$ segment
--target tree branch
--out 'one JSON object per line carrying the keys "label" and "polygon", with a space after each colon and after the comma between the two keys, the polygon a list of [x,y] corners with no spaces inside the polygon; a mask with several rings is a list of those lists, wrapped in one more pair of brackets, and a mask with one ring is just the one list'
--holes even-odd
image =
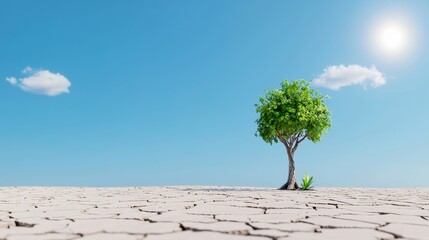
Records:
{"label": "tree branch", "polygon": [[278,136],[277,136],[280,141],[281,142],[285,145],[286,145],[287,148],[289,148],[292,146],[287,142],[289,141],[285,140],[283,136],[279,134]]}
{"label": "tree branch", "polygon": [[295,140],[293,136],[292,136],[288,139],[288,143],[291,148],[292,148],[293,144]]}
{"label": "tree branch", "polygon": [[298,134],[295,134],[291,135],[289,139],[288,138],[290,146],[292,147],[294,142],[297,140],[298,136]]}
{"label": "tree branch", "polygon": [[298,142],[298,144],[304,140],[307,136],[307,134],[306,134],[299,140],[298,140],[297,144]]}
{"label": "tree branch", "polygon": [[294,152],[297,148],[299,144],[300,143],[304,140],[306,140],[304,139],[308,136],[307,135],[306,133],[301,139],[297,138],[295,143],[293,147],[292,148]]}
{"label": "tree branch", "polygon": [[301,132],[297,133],[295,136],[295,140],[299,139],[300,136],[301,138]]}
{"label": "tree branch", "polygon": [[287,139],[285,140],[287,143],[288,148],[292,148],[292,141],[291,143],[290,139]]}

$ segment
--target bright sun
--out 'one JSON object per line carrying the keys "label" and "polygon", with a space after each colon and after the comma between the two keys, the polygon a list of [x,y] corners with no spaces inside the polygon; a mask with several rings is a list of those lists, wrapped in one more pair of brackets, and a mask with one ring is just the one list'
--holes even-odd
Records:
{"label": "bright sun", "polygon": [[377,28],[375,32],[375,37],[377,48],[386,54],[392,55],[393,54],[398,54],[404,52],[407,48],[409,44],[409,33],[407,28],[403,24],[395,22],[385,22],[380,24]]}
{"label": "bright sun", "polygon": [[389,51],[397,51],[405,47],[405,34],[404,30],[399,27],[400,26],[391,25],[390,26],[386,26],[382,29],[380,31],[379,40],[382,47]]}

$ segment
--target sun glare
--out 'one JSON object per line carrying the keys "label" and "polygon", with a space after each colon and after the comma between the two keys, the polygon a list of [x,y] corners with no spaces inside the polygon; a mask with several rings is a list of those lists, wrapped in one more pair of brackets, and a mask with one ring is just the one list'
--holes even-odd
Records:
{"label": "sun glare", "polygon": [[403,53],[410,49],[411,41],[411,30],[403,20],[403,22],[396,20],[386,20],[380,22],[376,25],[375,30],[373,34],[375,46],[378,52],[388,56],[398,55]]}
{"label": "sun glare", "polygon": [[398,51],[402,50],[405,46],[406,40],[406,34],[404,30],[399,26],[391,25],[387,25],[381,29],[379,35],[379,39],[381,47],[390,52],[394,51]]}

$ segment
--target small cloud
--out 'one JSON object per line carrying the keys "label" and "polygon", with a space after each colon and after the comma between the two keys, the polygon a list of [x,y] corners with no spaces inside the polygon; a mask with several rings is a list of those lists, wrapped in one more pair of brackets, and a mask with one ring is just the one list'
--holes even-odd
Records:
{"label": "small cloud", "polygon": [[64,76],[58,73],[53,73],[48,70],[34,70],[30,67],[26,67],[22,72],[28,76],[23,78],[18,79],[14,77],[10,77],[6,78],[6,81],[15,86],[17,86],[23,90],[28,92],[50,96],[55,96],[59,95],[63,93],[69,93],[69,89],[72,83]]}
{"label": "small cloud", "polygon": [[368,84],[372,87],[378,87],[386,84],[386,80],[382,73],[378,71],[374,65],[369,68],[358,65],[350,65],[346,66],[342,65],[336,66],[329,66],[323,70],[325,71],[313,80],[313,84],[317,86],[328,88],[332,90],[338,90],[342,87],[353,85],[363,85],[366,90]]}
{"label": "small cloud", "polygon": [[14,85],[18,84],[17,83],[17,79],[14,77],[7,77],[6,80],[7,81],[11,84]]}
{"label": "small cloud", "polygon": [[32,68],[28,66],[22,70],[22,73],[27,74],[31,72],[32,72]]}

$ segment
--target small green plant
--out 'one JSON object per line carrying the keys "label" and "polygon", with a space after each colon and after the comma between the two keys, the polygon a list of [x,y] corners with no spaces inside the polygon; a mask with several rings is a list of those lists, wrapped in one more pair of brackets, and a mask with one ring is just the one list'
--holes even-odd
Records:
{"label": "small green plant", "polygon": [[301,188],[304,190],[308,190],[312,188],[313,186],[312,187],[313,180],[313,176],[310,176],[306,173],[305,173],[301,183]]}

